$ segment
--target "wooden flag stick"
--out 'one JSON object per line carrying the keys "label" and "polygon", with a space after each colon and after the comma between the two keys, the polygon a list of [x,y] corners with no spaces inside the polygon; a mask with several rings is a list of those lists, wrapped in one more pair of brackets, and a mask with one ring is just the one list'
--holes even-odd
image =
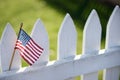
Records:
{"label": "wooden flag stick", "polygon": [[[16,49],[14,47],[14,49],[11,60],[10,59],[9,70],[10,72],[11,68],[13,61]],[[21,29],[22,29],[23,23],[21,23],[20,28]],[[19,32],[20,34],[20,29]],[[19,38],[19,33],[18,36]],[[18,39],[18,38],[17,37],[17,39]]]}

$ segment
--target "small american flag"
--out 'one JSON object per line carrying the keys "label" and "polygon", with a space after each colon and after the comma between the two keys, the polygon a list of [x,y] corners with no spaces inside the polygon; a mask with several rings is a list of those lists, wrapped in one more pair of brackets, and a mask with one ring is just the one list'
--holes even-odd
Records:
{"label": "small american flag", "polygon": [[19,34],[16,44],[15,49],[18,49],[20,52],[20,54],[25,61],[30,65],[31,65],[36,61],[38,60],[40,56],[43,51],[43,48],[36,44],[30,36],[22,29],[21,28]]}

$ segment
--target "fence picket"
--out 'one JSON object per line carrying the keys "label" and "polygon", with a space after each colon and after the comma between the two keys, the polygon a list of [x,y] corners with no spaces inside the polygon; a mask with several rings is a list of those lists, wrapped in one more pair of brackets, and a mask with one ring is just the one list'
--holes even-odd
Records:
{"label": "fence picket", "polygon": [[[75,57],[76,53],[76,48],[77,34],[75,27],[75,26],[72,19],[69,14],[67,14],[64,19],[60,28],[58,35],[58,58],[57,56],[58,60],[64,59],[70,57],[71,59]],[[72,80],[75,78],[72,78],[68,80]]]}
{"label": "fence picket", "polygon": [[[109,21],[108,22],[107,27],[106,42],[106,49],[108,49],[112,47],[119,46],[120,46],[120,34],[119,36],[120,32],[120,8],[117,6],[116,6],[111,16],[110,17]],[[115,67],[107,69],[104,71],[104,80],[119,80],[120,68],[120,66],[116,67]]]}
{"label": "fence picket", "polygon": [[[6,26],[6,27],[2,35],[1,41],[1,45],[2,45],[0,49],[2,50],[0,50],[1,52],[0,51],[1,55],[0,53],[1,58],[1,64],[2,72],[8,71],[10,62],[12,56],[16,41],[17,37],[16,39],[16,34],[13,29],[11,25],[8,23]],[[20,56],[17,51],[16,51],[13,61],[11,68],[12,69],[19,69],[21,66]]]}
{"label": "fence picket", "polygon": [[44,48],[44,50],[38,61],[34,64],[36,64],[40,63],[43,64],[49,61],[49,44],[48,35],[45,29],[43,24],[39,18],[34,25],[34,27],[32,31],[31,36],[35,42],[43,48]]}
{"label": "fence picket", "polygon": [[[88,56],[93,54],[93,56],[95,52],[96,54],[96,50],[97,52],[100,48],[101,34],[101,26],[99,18],[97,12],[94,10],[92,10],[91,14],[90,14],[86,23],[85,26],[83,34],[83,48],[82,53],[83,51],[83,56],[86,55],[84,56],[88,55]],[[98,80],[98,72],[94,72],[92,73],[83,75],[82,78],[82,80]]]}
{"label": "fence picket", "polygon": [[76,53],[76,48],[77,34],[73,21],[69,14],[67,14],[64,19],[59,31],[58,36],[58,58],[59,60],[62,59],[73,56],[74,57]]}

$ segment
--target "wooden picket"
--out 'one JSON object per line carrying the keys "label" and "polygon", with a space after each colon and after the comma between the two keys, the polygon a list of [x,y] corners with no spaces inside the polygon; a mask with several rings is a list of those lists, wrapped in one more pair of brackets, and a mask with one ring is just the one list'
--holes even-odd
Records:
{"label": "wooden picket", "polygon": [[76,54],[76,47],[77,37],[77,33],[73,22],[69,14],[68,13],[65,17],[65,19],[64,19],[62,24],[60,28],[60,30],[58,34],[58,60],[59,60],[69,57],[73,57],[73,59]]}
{"label": "wooden picket", "polygon": [[38,19],[35,24],[31,34],[31,36],[36,43],[44,48],[44,50],[42,54],[39,59],[34,65],[40,63],[42,65],[43,63],[43,65],[49,61],[49,44],[48,35],[43,24],[40,19]]}
{"label": "wooden picket", "polygon": [[[61,60],[69,57],[70,58],[74,58],[76,54],[76,47],[77,37],[77,33],[73,22],[72,19],[69,14],[67,14],[64,19],[62,24],[60,28],[60,30],[58,34],[58,58],[57,56],[58,60]],[[74,80],[74,78],[70,78],[72,79],[68,79],[70,80]]]}
{"label": "wooden picket", "polygon": [[[111,16],[110,17],[110,18],[107,25],[107,29],[106,42],[106,49],[108,49],[112,47],[119,46],[120,46],[120,34],[119,36],[120,32],[119,29],[120,31],[120,8],[117,6],[116,6]],[[104,79],[105,80],[119,80],[120,68],[120,66],[111,68],[105,70]]]}
{"label": "wooden picket", "polygon": [[[88,18],[87,22],[86,22],[83,34],[83,50],[82,51],[84,52],[82,52],[84,56],[94,55],[95,54],[100,50],[101,36],[101,26],[99,18],[96,11],[94,10],[93,10]],[[89,75],[89,73],[82,76],[82,80],[98,80],[98,72],[95,72],[91,73]]]}
{"label": "wooden picket", "polygon": [[[12,55],[14,48],[17,38],[15,33],[11,25],[8,23],[6,26],[6,27],[2,35],[1,41],[1,45],[2,45],[0,49],[0,54],[1,52],[0,56],[1,54],[1,64],[2,72],[7,71],[9,68],[9,66]],[[12,69],[19,69],[21,66],[20,56],[16,50],[15,56],[13,60]]]}
{"label": "wooden picket", "polygon": [[16,38],[17,37],[15,32],[10,24],[8,23],[2,35],[0,42],[0,60],[2,71],[0,74],[0,80],[75,80],[76,75],[77,76],[81,76],[82,74],[82,80],[98,80],[98,71],[103,70],[104,70],[104,75],[103,79],[106,80],[119,80],[120,74],[120,38],[119,34],[120,26],[120,10],[119,6],[116,6],[108,22],[107,28],[106,45],[105,49],[101,50],[100,51],[101,38],[101,34],[102,28],[101,30],[101,25],[98,14],[97,14],[96,10],[93,9],[88,18],[84,28],[83,35],[83,42],[82,55],[77,55],[76,49],[77,41],[77,32],[73,21],[69,14],[66,15],[61,25],[58,35],[57,56],[57,60],[53,61],[49,61],[49,41],[47,32],[41,20],[39,18],[36,22],[32,31],[31,36],[36,43],[44,48],[44,51],[37,62],[31,66],[27,67],[21,68],[21,60],[19,55],[17,51],[16,51],[12,66],[12,70],[8,71],[9,65],[13,50],[15,46]]}

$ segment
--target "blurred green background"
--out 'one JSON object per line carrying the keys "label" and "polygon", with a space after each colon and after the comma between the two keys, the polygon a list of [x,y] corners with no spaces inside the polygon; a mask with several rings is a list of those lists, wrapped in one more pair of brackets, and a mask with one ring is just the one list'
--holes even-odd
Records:
{"label": "blurred green background", "polygon": [[[106,26],[108,20],[116,4],[120,4],[119,0],[118,1],[117,3],[117,0],[0,0],[0,38],[1,36],[6,24],[9,22],[13,27],[16,33],[18,33],[20,23],[23,22],[24,24],[24,25],[23,29],[29,34],[31,33],[33,26],[37,19],[40,18],[42,21],[48,33],[50,42],[50,60],[55,60],[57,55],[57,37],[60,26],[67,12],[68,13],[69,13],[73,19],[74,22],[78,33],[77,52],[77,54],[80,54],[82,49],[82,34],[84,26],[88,16],[90,13],[92,9],[96,9],[100,18],[100,19],[102,26],[103,31],[102,32],[102,47],[100,48],[104,48],[104,42],[105,38]],[[24,61],[22,66],[26,66],[27,65]]]}

